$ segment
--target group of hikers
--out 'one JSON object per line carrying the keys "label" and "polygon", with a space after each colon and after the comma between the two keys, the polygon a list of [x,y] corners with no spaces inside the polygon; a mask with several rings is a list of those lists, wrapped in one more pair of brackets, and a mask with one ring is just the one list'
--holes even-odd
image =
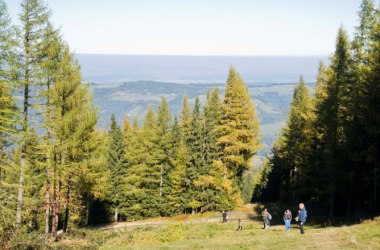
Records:
{"label": "group of hikers", "polygon": [[[302,202],[299,205],[299,209],[297,217],[295,219],[299,224],[299,226],[301,234],[304,234],[304,224],[306,223],[307,213],[305,206]],[[283,216],[283,220],[285,224],[285,228],[287,232],[290,231],[290,226],[292,218],[292,214],[290,210],[288,209],[284,212]],[[263,230],[269,228],[272,217],[266,208],[265,208],[262,213],[262,216],[264,224]]]}
{"label": "group of hikers", "polygon": [[[304,225],[306,221],[307,213],[304,203],[300,203],[297,217],[294,219],[299,223],[299,227],[302,235],[305,233]],[[292,213],[289,209],[286,209],[282,218],[283,218],[285,225],[285,229],[288,233],[290,230],[290,224],[293,218]],[[272,215],[267,211],[269,210],[265,208],[261,214],[262,218],[263,216],[264,225],[263,229],[265,229],[269,228],[270,222],[272,219]]]}
{"label": "group of hikers", "polygon": [[[305,233],[304,228],[304,224],[306,223],[307,213],[305,206],[302,202],[299,205],[299,209],[297,217],[295,217],[295,220],[299,223],[300,233],[303,234]],[[284,210],[283,219],[285,226],[286,232],[289,232],[292,219],[292,214],[291,212],[288,208],[285,212]],[[267,208],[265,208],[262,212],[262,216],[264,225],[263,229],[268,229],[270,225],[270,221],[272,220],[272,217]],[[223,211],[222,214],[223,223],[228,221],[228,213],[225,211]],[[238,218],[238,226],[237,231],[238,231],[243,229],[242,224],[242,222],[240,218]]]}

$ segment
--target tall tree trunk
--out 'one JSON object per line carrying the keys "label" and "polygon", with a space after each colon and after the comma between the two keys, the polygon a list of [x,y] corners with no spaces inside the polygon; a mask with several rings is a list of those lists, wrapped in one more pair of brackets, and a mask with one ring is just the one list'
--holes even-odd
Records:
{"label": "tall tree trunk", "polygon": [[[23,132],[23,142],[21,156],[21,162],[19,180],[18,194],[17,198],[16,219],[16,225],[20,225],[22,221],[22,207],[23,201],[24,181],[24,177],[26,166],[26,151],[27,153],[26,143],[28,128],[28,120],[29,98],[29,73],[30,75],[29,66],[29,51],[30,50],[26,49],[25,54],[25,60],[24,71],[25,75],[23,109],[23,124],[22,128]],[[28,29],[25,35],[25,40],[24,44],[29,45],[29,34]],[[27,47],[29,46],[24,46]]]}
{"label": "tall tree trunk", "polygon": [[58,222],[56,218],[57,208],[57,173],[56,166],[54,166],[54,170],[53,187],[53,203],[52,201],[53,209],[52,226],[52,231],[53,237],[56,241],[57,236],[58,224]]}
{"label": "tall tree trunk", "polygon": [[118,221],[118,209],[116,206],[115,210],[114,219],[117,224]]}
{"label": "tall tree trunk", "polygon": [[88,226],[89,224],[90,208],[90,198],[88,194],[87,197],[86,201],[87,199],[86,210],[85,225]]}
{"label": "tall tree trunk", "polygon": [[160,170],[160,194],[158,195],[162,196],[163,182],[163,166],[161,163]]}
{"label": "tall tree trunk", "polygon": [[[50,143],[51,135],[49,127],[47,130],[47,139],[46,144],[47,142],[46,153],[46,178],[45,209],[45,242],[47,242],[49,237],[49,233],[50,213],[50,208],[51,206],[50,201],[50,197],[51,181],[50,183],[51,174],[50,169],[51,171],[51,147]],[[50,116],[50,101],[49,94],[46,101],[47,107],[46,105],[47,116],[51,117]],[[48,93],[50,90],[50,82],[48,79],[47,83],[47,87]]]}
{"label": "tall tree trunk", "polygon": [[57,197],[55,215],[55,222],[57,226],[57,230],[58,229],[60,213],[61,202],[62,198],[61,196],[62,182],[60,178],[60,176],[58,176],[59,180],[58,179],[58,184]]}
{"label": "tall tree trunk", "polygon": [[45,242],[49,241],[48,240],[49,233],[50,213],[50,190],[51,186],[50,179],[50,170],[48,166],[47,168],[47,174],[46,185],[45,204]]}
{"label": "tall tree trunk", "polygon": [[19,178],[19,183],[17,201],[17,206],[16,219],[16,223],[17,225],[21,225],[22,219],[22,208],[23,200],[24,182],[24,173],[26,165],[26,161],[25,150],[23,150],[27,147],[23,146],[22,153],[21,162],[21,166]]}
{"label": "tall tree trunk", "polygon": [[65,217],[63,227],[63,232],[67,232],[68,226],[69,215],[70,203],[70,196],[71,180],[70,182],[71,176],[69,176],[68,179],[68,185],[66,194],[66,198],[65,213]]}

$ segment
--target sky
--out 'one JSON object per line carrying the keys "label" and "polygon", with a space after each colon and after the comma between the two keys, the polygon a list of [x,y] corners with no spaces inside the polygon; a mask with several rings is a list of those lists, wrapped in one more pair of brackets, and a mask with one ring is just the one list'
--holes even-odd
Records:
{"label": "sky", "polygon": [[[348,32],[352,33],[357,22],[357,13],[361,0],[186,0],[46,0],[47,4],[52,11],[52,20],[56,27],[60,27],[65,39],[75,53],[108,54],[158,55],[229,55],[252,56],[295,56],[328,55],[333,52],[338,28],[343,25]],[[20,0],[5,0],[12,18],[17,20],[20,7]]]}

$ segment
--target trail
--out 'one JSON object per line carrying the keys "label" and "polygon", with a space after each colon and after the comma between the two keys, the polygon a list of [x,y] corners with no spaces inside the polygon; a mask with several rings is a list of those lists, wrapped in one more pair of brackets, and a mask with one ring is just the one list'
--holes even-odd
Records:
{"label": "trail", "polygon": [[[121,222],[109,224],[104,224],[96,226],[89,227],[89,229],[96,230],[113,230],[127,228],[134,228],[142,226],[149,226],[158,225],[181,222],[185,224],[202,223],[222,223],[222,219],[221,212],[219,216],[216,212],[212,217],[196,218],[180,219],[166,218],[167,217],[162,218],[142,220],[130,222]],[[243,222],[244,221],[252,221],[252,215],[257,217],[257,214],[253,212],[254,205],[248,205],[244,207],[244,210],[238,211],[231,211],[229,214],[229,221],[237,221],[237,218],[241,218]]]}

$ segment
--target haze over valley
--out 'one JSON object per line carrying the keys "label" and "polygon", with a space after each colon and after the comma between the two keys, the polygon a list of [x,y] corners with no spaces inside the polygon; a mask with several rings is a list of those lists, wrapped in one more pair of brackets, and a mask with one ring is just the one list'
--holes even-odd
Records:
{"label": "haze over valley", "polygon": [[238,68],[257,107],[257,111],[260,122],[260,128],[263,135],[262,145],[264,146],[260,156],[270,152],[270,148],[276,137],[285,123],[294,87],[302,74],[311,89],[314,85],[319,61],[327,61],[327,57],[320,56],[300,57],[277,57],[223,56],[150,56],[78,54],[78,59],[81,65],[84,81],[89,82],[94,92],[95,103],[99,110],[99,126],[105,129],[109,128],[111,114],[115,114],[120,125],[125,114],[132,120],[136,115],[141,122],[150,104],[155,109],[163,96],[165,96],[175,116],[179,113],[183,96],[188,95],[192,106],[197,96],[199,96],[202,104],[206,99],[206,92],[216,86],[223,92],[225,85],[228,70],[231,65]]}

